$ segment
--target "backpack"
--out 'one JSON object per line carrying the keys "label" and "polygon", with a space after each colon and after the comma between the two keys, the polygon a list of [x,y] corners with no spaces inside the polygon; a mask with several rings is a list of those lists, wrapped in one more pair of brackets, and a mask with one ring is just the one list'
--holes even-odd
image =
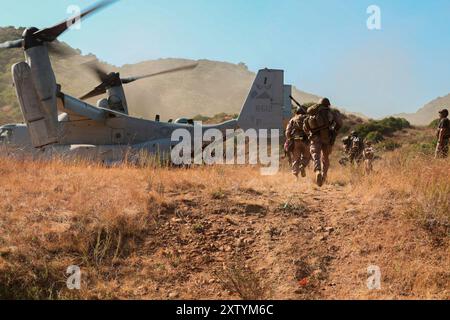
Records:
{"label": "backpack", "polygon": [[307,136],[306,135],[304,131],[304,126],[305,116],[303,115],[298,115],[292,119],[292,127],[291,134],[294,138],[294,140],[300,139],[301,140],[305,140],[303,139]]}
{"label": "backpack", "polygon": [[342,141],[343,145],[347,148],[345,149],[350,149],[352,144],[352,140],[351,137],[347,136],[343,138]]}
{"label": "backpack", "polygon": [[448,118],[444,118],[441,122],[439,126],[439,128],[445,130],[444,137],[444,139],[450,139],[450,120]]}
{"label": "backpack", "polygon": [[314,105],[308,109],[308,115],[306,120],[307,124],[307,125],[312,132],[316,132],[325,129],[329,128],[330,124],[330,120],[328,115],[329,111],[330,110],[325,107],[321,105]]}
{"label": "backpack", "polygon": [[356,137],[352,139],[352,147],[351,147],[355,152],[359,152],[362,151],[363,147],[363,142],[361,138],[357,137]]}

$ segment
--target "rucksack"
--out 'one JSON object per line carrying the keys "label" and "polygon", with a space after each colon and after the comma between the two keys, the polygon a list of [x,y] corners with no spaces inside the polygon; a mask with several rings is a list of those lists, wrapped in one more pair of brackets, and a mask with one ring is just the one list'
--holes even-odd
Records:
{"label": "rucksack", "polygon": [[352,139],[352,150],[360,152],[363,148],[363,142],[361,138],[357,137],[356,137]]}
{"label": "rucksack", "polygon": [[329,110],[321,105],[314,105],[308,109],[308,116],[306,120],[308,126],[311,131],[315,132],[324,129],[329,128],[330,124],[330,120],[328,116]]}

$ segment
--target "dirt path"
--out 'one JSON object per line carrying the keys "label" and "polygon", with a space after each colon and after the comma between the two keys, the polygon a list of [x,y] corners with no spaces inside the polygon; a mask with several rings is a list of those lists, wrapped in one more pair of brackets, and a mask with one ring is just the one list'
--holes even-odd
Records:
{"label": "dirt path", "polygon": [[[149,244],[156,256],[168,261],[173,268],[160,282],[164,293],[167,297],[198,298],[238,298],[235,292],[224,290],[215,272],[228,269],[232,261],[239,261],[241,269],[247,267],[255,271],[264,288],[268,297],[278,299],[311,299],[360,297],[369,294],[366,286],[368,266],[375,262],[371,261],[372,251],[376,253],[377,244],[367,245],[358,241],[367,223],[369,207],[348,195],[348,189],[338,186],[328,185],[320,189],[308,181],[300,183],[295,182],[290,186],[267,194],[250,189],[231,194],[217,195],[217,199],[206,202],[202,196],[189,193],[172,195],[179,199],[175,215],[163,224],[158,231],[158,241]],[[182,289],[173,289],[176,282],[180,287],[180,280]],[[184,270],[183,275],[175,274],[177,270]]]}
{"label": "dirt path", "polygon": [[[298,203],[287,210],[287,214],[279,216],[275,211],[274,218],[268,218],[266,222],[277,225],[279,229],[284,230],[281,237],[267,247],[260,256],[265,256],[262,269],[271,274],[275,290],[271,293],[274,299],[397,299],[437,298],[449,299],[450,275],[447,268],[450,255],[444,246],[436,246],[424,230],[409,222],[399,208],[398,203],[388,200],[375,200],[367,201],[352,194],[350,187],[328,185],[320,189],[307,182],[292,197]],[[377,290],[368,290],[369,266],[380,268],[381,276],[381,288]]]}
{"label": "dirt path", "polygon": [[[449,274],[441,269],[433,270],[433,260],[442,261],[442,251],[430,252],[433,248],[424,232],[411,225],[394,210],[393,204],[388,201],[368,202],[351,195],[350,187],[328,185],[319,189],[308,180],[300,183],[296,182],[267,194],[250,189],[230,194],[225,194],[200,208],[197,207],[205,200],[198,196],[191,199],[185,193],[182,200],[190,208],[184,213],[187,224],[179,229],[171,227],[172,235],[185,236],[185,245],[177,251],[182,258],[187,251],[191,271],[184,281],[183,290],[176,290],[174,294],[171,286],[167,288],[167,297],[232,299],[241,297],[232,289],[225,290],[214,271],[229,270],[231,262],[237,261],[238,268],[249,268],[255,272],[254,278],[245,273],[235,276],[234,281],[240,283],[252,298],[259,298],[256,286],[241,278],[248,278],[259,281],[265,290],[265,297],[276,299],[325,299],[410,298],[448,298]],[[368,266],[378,266],[381,272],[381,290],[368,290]],[[431,286],[426,283],[418,283],[421,271],[425,276],[442,277],[436,281],[441,286],[417,294],[414,287]],[[189,232],[193,223],[198,230],[199,240],[190,239]],[[204,215],[205,211],[212,212],[212,215]],[[225,278],[231,275],[225,272]]]}

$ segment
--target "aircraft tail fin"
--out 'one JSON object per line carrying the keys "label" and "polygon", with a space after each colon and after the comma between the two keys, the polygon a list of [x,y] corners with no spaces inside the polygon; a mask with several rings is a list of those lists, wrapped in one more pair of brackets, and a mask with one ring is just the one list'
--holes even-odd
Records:
{"label": "aircraft tail fin", "polygon": [[57,119],[54,119],[53,115],[45,111],[39,98],[33,83],[30,66],[25,61],[12,66],[12,71],[14,83],[21,110],[28,128],[32,144],[36,148],[56,143],[58,142],[57,126],[58,124]]}
{"label": "aircraft tail fin", "polygon": [[240,128],[244,130],[253,129],[279,129],[281,136],[284,130],[283,125],[284,86],[284,73],[282,70],[264,69],[259,71],[254,82],[238,119],[238,124]]}

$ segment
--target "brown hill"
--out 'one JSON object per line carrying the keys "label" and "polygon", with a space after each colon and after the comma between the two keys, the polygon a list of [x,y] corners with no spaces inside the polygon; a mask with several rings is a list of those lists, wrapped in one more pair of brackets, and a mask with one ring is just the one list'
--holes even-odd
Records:
{"label": "brown hill", "polygon": [[[234,114],[239,112],[248,94],[249,89],[255,77],[255,73],[249,70],[244,63],[236,64],[205,60],[199,60],[199,65],[195,70],[166,75],[140,81],[126,86],[126,92],[131,115],[152,119],[157,113],[164,119],[183,117],[193,117],[197,115],[211,116],[224,112],[228,114]],[[58,81],[62,86],[64,92],[77,97],[89,91],[97,85],[98,81],[81,65],[86,62],[94,60],[107,70],[120,72],[122,76],[129,76],[155,72],[187,64],[192,64],[193,60],[179,59],[162,59],[117,67],[98,61],[94,55],[82,55],[79,50],[72,48],[64,43],[56,44],[70,54],[70,58],[52,57],[52,62]],[[17,122],[22,120],[13,88],[10,71],[12,64],[23,60],[23,54],[20,49],[0,51],[0,123]],[[0,41],[4,41],[19,38],[24,28],[0,28]],[[295,89],[293,95],[302,102],[316,101],[319,97]],[[93,105],[100,97],[89,100]]]}
{"label": "brown hill", "polygon": [[438,111],[444,108],[450,108],[450,94],[443,97],[440,97],[432,101],[427,104],[422,108],[415,113],[411,114],[406,114],[406,113],[398,115],[398,117],[402,117],[406,119],[410,122],[415,125],[428,125],[434,120],[438,117]]}

